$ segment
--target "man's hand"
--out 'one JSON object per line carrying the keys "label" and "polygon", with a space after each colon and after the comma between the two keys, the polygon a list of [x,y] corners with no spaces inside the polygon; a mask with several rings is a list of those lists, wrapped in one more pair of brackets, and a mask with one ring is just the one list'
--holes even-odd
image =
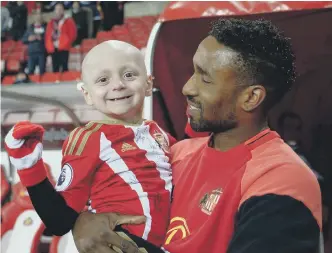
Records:
{"label": "man's hand", "polygon": [[31,41],[29,42],[36,40],[36,36],[35,35],[31,35],[28,37],[28,41]]}
{"label": "man's hand", "polygon": [[119,215],[115,213],[91,214],[93,213],[85,212],[80,214],[79,218],[78,218],[72,231],[75,242],[77,248],[80,253],[114,253],[119,252],[116,248],[120,249],[120,252],[129,253],[138,253],[139,251],[138,247],[132,243],[126,240],[113,231],[117,225],[126,224],[143,224],[147,219],[143,216],[137,216]]}
{"label": "man's hand", "polygon": [[23,184],[26,187],[34,185],[40,182],[46,178],[46,172],[44,168],[44,164],[42,160],[42,153],[43,149],[42,140],[44,132],[44,128],[42,126],[34,124],[28,121],[23,121],[16,124],[8,133],[5,138],[5,148],[9,155],[10,161],[13,167],[17,170]]}

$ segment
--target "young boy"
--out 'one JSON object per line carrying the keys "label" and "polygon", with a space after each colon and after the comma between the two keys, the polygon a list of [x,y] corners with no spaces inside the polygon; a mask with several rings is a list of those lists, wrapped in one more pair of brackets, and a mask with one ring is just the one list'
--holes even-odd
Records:
{"label": "young boy", "polygon": [[[169,147],[176,141],[163,131],[155,122],[142,119],[143,104],[145,96],[150,96],[152,91],[152,80],[147,74],[143,57],[139,50],[132,45],[119,41],[106,41],[93,48],[84,59],[82,66],[82,90],[87,104],[93,106],[105,115],[105,121],[91,121],[86,126],[77,128],[72,132],[63,145],[62,169],[55,190],[47,179],[42,161],[42,146],[41,142],[44,130],[41,126],[25,122],[17,123],[6,137],[5,145],[12,164],[18,171],[21,181],[27,188],[35,208],[47,228],[57,235],[64,235],[72,229],[79,214],[89,202],[89,210],[93,212],[110,212],[134,215],[143,215],[147,218],[145,224],[139,225],[124,225],[121,229],[131,236],[138,236],[157,246],[162,246],[169,220],[169,213],[172,184],[172,174],[169,161]],[[142,247],[151,249],[150,245],[143,242]]]}

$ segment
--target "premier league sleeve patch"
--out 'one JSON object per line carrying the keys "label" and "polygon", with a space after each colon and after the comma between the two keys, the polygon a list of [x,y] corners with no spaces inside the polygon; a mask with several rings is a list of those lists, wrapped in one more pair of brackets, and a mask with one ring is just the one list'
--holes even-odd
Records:
{"label": "premier league sleeve patch", "polygon": [[67,163],[68,164],[65,164],[61,170],[61,172],[56,185],[55,187],[56,191],[63,191],[67,189],[70,185],[73,179],[73,170],[71,166]]}

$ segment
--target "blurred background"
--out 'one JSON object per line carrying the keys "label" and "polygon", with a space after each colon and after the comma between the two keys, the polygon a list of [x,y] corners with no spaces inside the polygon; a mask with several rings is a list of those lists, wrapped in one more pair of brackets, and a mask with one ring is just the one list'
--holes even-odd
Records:
{"label": "blurred background", "polygon": [[[313,170],[320,183],[324,207],[324,241],[326,253],[332,252],[332,221],[331,217],[332,201],[332,24],[332,2],[263,2],[243,2],[239,1],[205,2],[83,1],[1,1],[1,142],[8,131],[18,121],[27,120],[44,125],[46,131],[44,141],[44,160],[48,165],[50,178],[54,179],[59,175],[61,162],[61,149],[63,142],[71,130],[92,120],[99,120],[102,116],[97,111],[85,105],[83,98],[76,86],[80,79],[81,63],[88,51],[97,44],[110,39],[122,40],[132,44],[139,48],[145,56],[148,72],[155,77],[153,96],[146,99],[144,109],[144,118],[155,120],[167,131],[180,140],[185,137],[186,115],[186,102],[181,93],[182,87],[192,74],[192,58],[200,41],[207,35],[211,22],[221,16],[228,18],[234,16],[250,19],[262,18],[271,20],[291,38],[297,58],[298,77],[294,87],[272,111],[269,116],[269,123]],[[9,164],[7,154],[1,148],[1,244],[2,252],[12,253],[49,252],[75,252],[70,234],[60,238],[50,236],[35,216],[29,197]]]}

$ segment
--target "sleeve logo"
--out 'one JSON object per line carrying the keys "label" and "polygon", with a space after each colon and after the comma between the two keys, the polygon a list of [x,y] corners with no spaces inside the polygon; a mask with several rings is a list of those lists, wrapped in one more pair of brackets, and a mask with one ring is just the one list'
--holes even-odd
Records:
{"label": "sleeve logo", "polygon": [[64,165],[62,169],[55,188],[58,191],[63,191],[67,189],[70,185],[72,181],[73,177],[73,170],[71,166],[68,163]]}

